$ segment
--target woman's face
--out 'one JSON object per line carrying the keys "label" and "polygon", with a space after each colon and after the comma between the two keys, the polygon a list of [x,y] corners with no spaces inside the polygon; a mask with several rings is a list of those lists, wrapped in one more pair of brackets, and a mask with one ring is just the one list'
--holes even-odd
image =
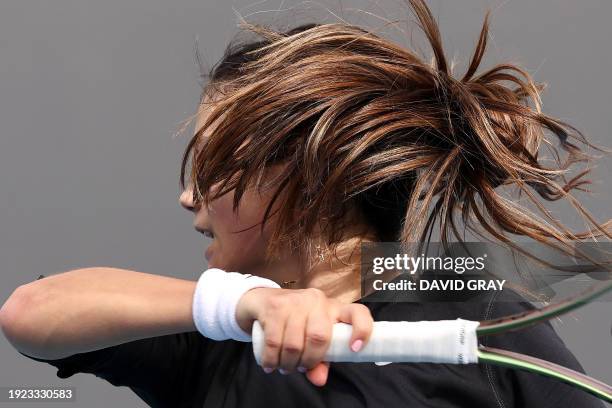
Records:
{"label": "woman's face", "polygon": [[[195,215],[193,226],[200,231],[207,230],[213,234],[212,242],[204,249],[209,268],[215,267],[228,271],[236,271],[255,274],[263,267],[265,251],[275,219],[274,215],[268,220],[262,234],[260,223],[271,198],[275,188],[267,188],[259,194],[253,187],[246,190],[235,214],[232,209],[234,190],[212,201],[207,209],[204,205],[193,205],[193,187],[190,183],[182,193],[179,199],[180,204]],[[202,105],[196,120],[196,131],[200,128],[209,109],[208,105]],[[266,180],[268,185],[270,179],[283,170],[284,166],[279,165],[270,169],[270,175]],[[218,191],[220,183],[211,186],[212,193]],[[278,199],[271,212],[277,211]],[[210,128],[204,133],[203,138],[208,137]]]}

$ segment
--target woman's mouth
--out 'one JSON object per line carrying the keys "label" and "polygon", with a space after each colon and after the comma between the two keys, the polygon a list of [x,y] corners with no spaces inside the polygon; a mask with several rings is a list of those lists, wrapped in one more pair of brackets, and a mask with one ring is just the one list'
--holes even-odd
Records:
{"label": "woman's mouth", "polygon": [[[195,227],[196,230],[201,233],[206,237],[214,240],[215,236],[213,231],[205,228]],[[210,243],[206,249],[204,255],[207,261],[211,261],[210,260],[212,256],[212,243]]]}
{"label": "woman's mouth", "polygon": [[195,229],[201,233],[206,237],[209,238],[214,239],[214,234],[211,230],[204,228],[195,227]]}

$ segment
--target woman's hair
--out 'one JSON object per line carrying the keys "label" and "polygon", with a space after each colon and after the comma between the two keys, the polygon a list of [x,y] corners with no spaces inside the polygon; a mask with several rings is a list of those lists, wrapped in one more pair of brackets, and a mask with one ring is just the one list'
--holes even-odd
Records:
{"label": "woman's hair", "polygon": [[[381,241],[426,242],[437,227],[441,242],[463,236],[457,222],[481,237],[484,233],[512,246],[511,234],[523,236],[560,249],[569,241],[604,235],[610,239],[609,221],[600,225],[571,194],[571,190],[584,190],[588,168],[569,178],[570,166],[590,159],[578,144],[594,148],[577,128],[541,112],[540,93],[545,86],[534,81],[526,70],[507,62],[477,74],[487,43],[489,15],[487,11],[474,53],[463,77],[454,77],[444,54],[439,28],[423,0],[409,0],[433,52],[432,62],[367,30],[347,24],[307,24],[282,33],[253,23],[240,24],[264,38],[260,41],[237,46],[230,43],[221,61],[207,74],[201,104],[211,104],[209,116],[187,145],[181,167],[181,185],[184,189],[185,165],[195,144],[202,145],[197,155],[194,151],[191,175],[195,202],[207,202],[235,188],[234,211],[251,182],[259,187],[262,175],[271,164],[286,163],[287,167],[278,180],[278,186],[260,227],[270,218],[273,202],[282,199],[268,255],[285,243],[296,249],[311,242],[317,224],[331,248],[337,244],[346,226],[345,213],[356,208]],[[547,201],[566,199],[590,224],[585,232],[572,232],[546,210],[539,198]],[[503,186],[515,186],[539,211],[540,217],[500,191]],[[543,165],[540,148],[544,142],[555,159],[550,166]],[[560,150],[544,135],[547,130],[556,136]],[[220,181],[222,187],[212,198],[210,187]],[[214,131],[204,140],[203,132],[215,123]]]}

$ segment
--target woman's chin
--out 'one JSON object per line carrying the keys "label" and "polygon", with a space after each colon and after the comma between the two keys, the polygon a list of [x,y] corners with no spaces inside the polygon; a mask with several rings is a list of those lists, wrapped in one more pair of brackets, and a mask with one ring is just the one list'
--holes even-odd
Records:
{"label": "woman's chin", "polygon": [[209,267],[213,267],[214,266],[210,266],[214,263],[214,252],[212,248],[212,244],[210,244],[205,250],[204,254],[205,258],[208,263]]}

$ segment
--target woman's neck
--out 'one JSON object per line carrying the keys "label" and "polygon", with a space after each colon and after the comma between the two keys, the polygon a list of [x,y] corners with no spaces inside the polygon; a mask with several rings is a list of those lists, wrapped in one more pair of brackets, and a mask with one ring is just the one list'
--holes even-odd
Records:
{"label": "woman's neck", "polygon": [[[361,298],[361,243],[376,241],[374,234],[361,228],[357,233],[354,228],[344,235],[350,237],[343,239],[337,246],[335,254],[327,250],[320,250],[314,249],[302,255],[301,258],[294,253],[290,254],[285,254],[267,265],[260,275],[274,280],[287,289],[294,289],[317,288],[323,291],[328,297],[336,299],[344,303],[351,303]],[[309,259],[306,265],[299,259]],[[326,248],[321,243],[320,248]]]}
{"label": "woman's neck", "polygon": [[301,283],[301,287],[315,287],[325,292],[327,296],[338,300],[345,303],[351,303],[361,298],[361,242],[372,242],[373,238],[366,236],[357,236],[341,242],[338,246],[335,255],[329,252],[324,252],[322,260],[318,259],[308,270],[303,271],[303,278],[297,282]]}

